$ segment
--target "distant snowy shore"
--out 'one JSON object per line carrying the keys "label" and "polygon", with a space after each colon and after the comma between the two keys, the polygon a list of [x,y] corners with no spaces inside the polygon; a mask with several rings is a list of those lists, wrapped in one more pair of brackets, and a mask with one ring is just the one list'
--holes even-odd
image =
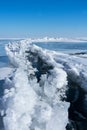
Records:
{"label": "distant snowy shore", "polygon": [[56,37],[57,38],[51,37],[44,37],[42,38],[0,38],[0,40],[22,40],[27,39],[28,41],[35,42],[87,42],[87,38],[70,38]]}

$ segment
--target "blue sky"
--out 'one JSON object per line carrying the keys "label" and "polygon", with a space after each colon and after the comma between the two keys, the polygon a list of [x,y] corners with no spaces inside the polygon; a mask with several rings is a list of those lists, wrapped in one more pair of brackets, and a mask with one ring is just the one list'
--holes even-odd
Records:
{"label": "blue sky", "polygon": [[14,37],[18,38],[19,37],[23,38],[30,37],[42,37],[46,36],[51,37],[87,37],[87,0],[0,0],[0,38],[9,38]]}

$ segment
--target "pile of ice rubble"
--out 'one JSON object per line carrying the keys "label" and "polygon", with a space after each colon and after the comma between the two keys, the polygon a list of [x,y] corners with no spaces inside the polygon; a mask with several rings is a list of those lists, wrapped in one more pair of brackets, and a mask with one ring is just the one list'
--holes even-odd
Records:
{"label": "pile of ice rubble", "polygon": [[80,86],[86,90],[87,90],[86,81],[87,83],[87,75],[86,70],[87,70],[85,65],[82,65],[81,61],[77,57],[73,56],[69,57],[69,55],[47,50],[40,48],[35,45],[34,45],[27,40],[22,40],[22,41],[14,43],[9,43],[6,47],[6,51],[11,63],[12,63],[15,68],[15,71],[11,77],[6,79],[6,87],[4,91],[3,101],[3,105],[4,109],[1,113],[3,117],[3,119],[5,130],[65,130],[68,122],[68,113],[69,103],[63,100],[67,97],[66,96],[65,93],[67,89],[68,83],[68,75],[71,79],[71,80],[76,82],[81,85]]}

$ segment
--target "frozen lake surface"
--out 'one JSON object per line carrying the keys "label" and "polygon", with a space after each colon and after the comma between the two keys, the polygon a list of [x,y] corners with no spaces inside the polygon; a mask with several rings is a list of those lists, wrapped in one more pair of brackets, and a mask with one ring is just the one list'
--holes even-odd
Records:
{"label": "frozen lake surface", "polygon": [[34,43],[37,45],[43,48],[45,48],[51,50],[63,52],[69,53],[67,52],[87,52],[87,43],[85,42],[47,42],[49,43],[44,42],[40,43],[41,42],[37,43]]}

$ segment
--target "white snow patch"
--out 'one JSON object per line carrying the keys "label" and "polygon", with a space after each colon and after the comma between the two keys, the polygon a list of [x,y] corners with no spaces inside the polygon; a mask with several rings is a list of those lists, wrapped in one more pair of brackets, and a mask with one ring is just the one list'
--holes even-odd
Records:
{"label": "white snow patch", "polygon": [[10,75],[13,71],[15,69],[8,67],[2,67],[4,68],[0,68],[0,80],[4,79]]}

